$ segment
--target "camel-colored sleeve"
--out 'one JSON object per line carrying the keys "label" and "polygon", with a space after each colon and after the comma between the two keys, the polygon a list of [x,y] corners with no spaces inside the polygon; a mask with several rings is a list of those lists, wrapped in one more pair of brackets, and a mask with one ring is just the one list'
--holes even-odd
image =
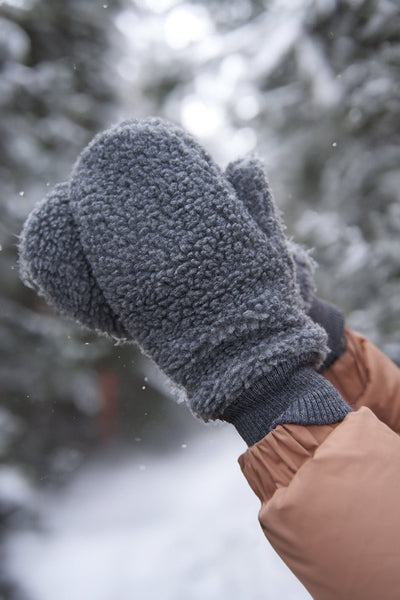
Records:
{"label": "camel-colored sleeve", "polygon": [[351,407],[356,410],[362,406],[368,407],[375,413],[377,417],[400,435],[400,369],[374,345],[362,336],[345,327],[346,349],[344,354],[322,373],[338,390]]}
{"label": "camel-colored sleeve", "polygon": [[382,422],[365,406],[356,412],[352,412],[338,425],[314,426],[280,425],[238,459],[242,470],[250,485],[261,501],[259,519],[265,535],[280,556],[316,600],[399,600],[400,593],[400,437]]}
{"label": "camel-colored sleeve", "polygon": [[354,410],[340,424],[319,426],[279,425],[238,459],[241,467],[250,485],[261,501],[259,519],[264,533],[276,551],[316,600],[399,600],[400,594],[400,435],[400,370],[389,359],[364,337],[346,329],[347,351],[323,375],[337,388]]}

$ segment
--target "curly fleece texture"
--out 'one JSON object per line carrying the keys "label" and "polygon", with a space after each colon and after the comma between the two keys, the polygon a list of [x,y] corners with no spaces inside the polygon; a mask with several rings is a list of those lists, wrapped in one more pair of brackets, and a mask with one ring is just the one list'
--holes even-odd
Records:
{"label": "curly fleece texture", "polygon": [[[194,413],[206,420],[219,418],[225,409],[258,379],[284,363],[300,366],[318,366],[326,353],[326,334],[304,314],[295,286],[293,265],[282,228],[271,198],[267,208],[272,216],[268,223],[268,235],[261,231],[220,170],[197,143],[176,127],[156,119],[126,122],[96,136],[78,159],[73,170],[67,195],[53,193],[31,218],[25,226],[20,245],[22,278],[33,283],[61,310],[87,325],[121,337],[132,337],[176,383],[187,390],[189,403]],[[48,248],[53,252],[54,264],[70,265],[71,272],[49,267]],[[51,246],[54,239],[62,240],[60,248]],[[82,304],[77,295],[81,286],[83,291]]]}
{"label": "curly fleece texture", "polygon": [[61,313],[76,320],[83,325],[99,332],[106,332],[114,337],[127,338],[128,334],[119,320],[105,300],[103,293],[94,278],[80,241],[79,232],[71,214],[69,202],[69,183],[59,183],[30,214],[23,227],[19,249],[19,257],[20,275],[25,284],[34,289]]}
{"label": "curly fleece texture", "polygon": [[[271,191],[264,170],[262,161],[255,156],[251,156],[231,162],[225,171],[225,175],[232,185],[238,197],[243,203],[262,231],[268,235],[271,219],[274,219],[274,214],[270,214],[270,208],[273,204]],[[307,250],[289,239],[288,244],[294,261],[296,281],[300,295],[303,301],[303,309],[308,312],[313,301],[315,290],[314,277],[315,263]]]}
{"label": "curly fleece texture", "polygon": [[[313,320],[324,328],[328,336],[328,344],[330,351],[319,368],[320,373],[331,364],[345,351],[344,328],[344,317],[338,309],[315,297],[316,288],[314,278],[316,264],[309,251],[292,240],[288,240],[288,246],[294,260],[297,288],[303,302],[303,309]],[[232,162],[228,166],[226,170],[226,176],[233,186],[238,197],[243,203],[262,230],[268,235],[269,222],[270,218],[269,209],[271,194],[268,182],[265,176],[262,161],[256,157],[252,156]]]}

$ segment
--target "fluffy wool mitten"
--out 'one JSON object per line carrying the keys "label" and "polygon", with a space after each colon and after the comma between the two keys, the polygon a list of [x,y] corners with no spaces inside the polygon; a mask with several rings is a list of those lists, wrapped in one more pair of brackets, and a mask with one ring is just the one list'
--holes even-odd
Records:
{"label": "fluffy wool mitten", "polygon": [[[324,328],[327,333],[329,352],[324,361],[319,367],[319,371],[323,371],[345,352],[344,317],[340,310],[329,303],[316,297],[316,288],[314,280],[316,263],[311,256],[309,251],[296,242],[289,240],[288,245],[294,261],[295,267],[296,282],[300,296],[302,300],[304,309],[313,320]],[[246,207],[261,229],[267,233],[269,224],[269,206],[272,201],[270,188],[265,175],[262,161],[253,156],[237,160],[229,164],[225,173],[227,178],[233,186],[238,197]]]}
{"label": "fluffy wool mitten", "polygon": [[[69,184],[57,188],[27,221],[21,237],[20,250],[21,275],[63,312],[77,318],[86,325],[122,338],[134,339],[175,383],[185,388],[192,411],[205,420],[224,418],[236,423],[236,415],[241,406],[263,405],[263,432],[280,422],[325,423],[341,420],[348,411],[344,401],[327,382],[308,388],[307,383],[326,354],[326,333],[305,315],[296,288],[293,262],[272,199],[268,207],[270,218],[267,231],[260,229],[221,172],[197,143],[175,127],[156,119],[126,122],[96,136],[76,161]],[[48,256],[49,248],[55,262],[64,269],[51,268]],[[297,386],[307,386],[306,394],[296,394]],[[79,304],[79,289],[84,300]]]}

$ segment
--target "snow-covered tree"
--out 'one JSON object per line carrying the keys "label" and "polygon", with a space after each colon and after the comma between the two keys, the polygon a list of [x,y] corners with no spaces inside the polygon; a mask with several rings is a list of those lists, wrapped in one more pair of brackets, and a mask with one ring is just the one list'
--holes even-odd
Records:
{"label": "snow-covered tree", "polygon": [[343,309],[351,325],[369,336],[396,361],[400,361],[400,276],[399,118],[400,96],[398,61],[400,50],[400,8],[397,0],[300,0],[295,2],[282,0],[231,2],[198,1],[194,2],[138,0],[118,16],[116,22],[126,41],[121,47],[120,71],[123,78],[122,97],[126,112],[163,114],[191,130],[222,163],[247,152],[256,151],[265,158],[272,185],[291,232],[297,239],[315,248],[315,256],[320,264],[318,275],[319,293]]}
{"label": "snow-covered tree", "polygon": [[[38,200],[43,197],[55,182],[65,179],[77,154],[95,133],[115,119],[117,74],[110,52],[113,17],[120,7],[121,2],[94,2],[90,0],[27,0],[23,2],[3,2],[0,9],[0,101],[2,117],[0,123],[0,265],[1,279],[0,318],[1,326],[0,347],[0,454],[2,462],[22,464],[29,475],[47,478],[48,474],[66,474],[79,463],[83,452],[111,430],[111,421],[118,417],[111,405],[123,397],[127,399],[119,412],[137,411],[142,419],[143,408],[128,401],[126,393],[128,373],[136,354],[130,349],[115,349],[112,343],[83,331],[73,324],[55,315],[36,294],[23,286],[18,277],[17,245],[23,219]],[[132,367],[129,374],[131,390],[140,390],[144,378]]]}

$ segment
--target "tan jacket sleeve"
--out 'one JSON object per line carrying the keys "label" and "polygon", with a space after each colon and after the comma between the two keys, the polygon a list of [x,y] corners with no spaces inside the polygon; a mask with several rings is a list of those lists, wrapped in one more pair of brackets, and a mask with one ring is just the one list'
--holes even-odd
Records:
{"label": "tan jacket sleeve", "polygon": [[[341,424],[321,426],[280,425],[240,457],[239,462],[246,478],[261,502],[259,517],[263,531],[274,548],[316,600],[399,600],[400,594],[400,437],[376,417],[367,406],[381,413],[397,431],[399,425],[398,408],[392,406],[398,398],[398,368],[362,337],[348,332],[352,344],[330,373],[336,377],[335,384],[345,396],[359,410],[348,415]],[[352,377],[344,360],[354,367]],[[343,370],[338,369],[341,360]]]}
{"label": "tan jacket sleeve", "polygon": [[364,337],[345,328],[346,342],[346,352],[331,366],[322,373],[338,390],[351,407],[356,410],[362,406],[367,406],[376,414],[378,418],[400,435],[400,370],[394,363],[369,341]]}

